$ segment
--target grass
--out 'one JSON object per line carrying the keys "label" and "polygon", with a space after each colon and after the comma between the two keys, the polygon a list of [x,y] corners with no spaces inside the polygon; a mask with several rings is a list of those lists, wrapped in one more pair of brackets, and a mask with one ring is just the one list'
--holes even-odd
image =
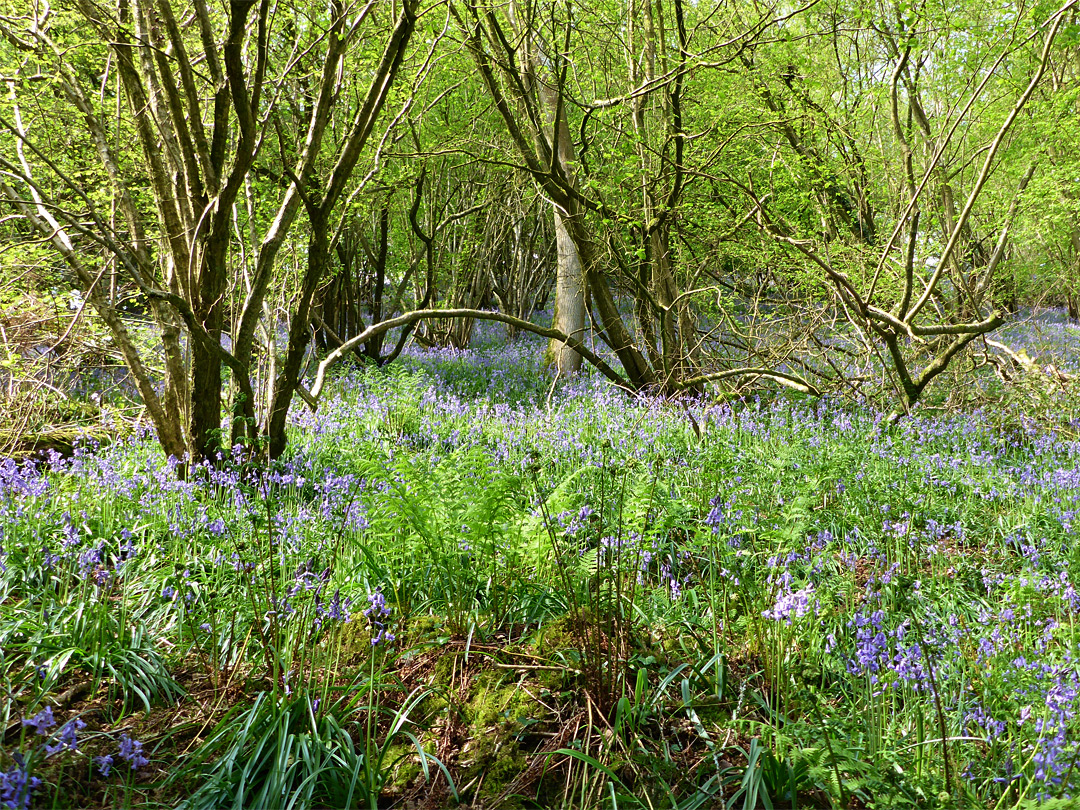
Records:
{"label": "grass", "polygon": [[[536,347],[527,342],[475,352],[414,353],[389,371],[344,370],[319,414],[297,413],[290,457],[268,470],[230,462],[179,481],[148,436],[36,465],[9,461],[0,466],[0,628],[3,801],[71,806],[306,807],[332,806],[641,807],[1064,807],[1080,790],[1078,634],[1080,443],[1018,410],[918,413],[888,430],[869,407],[797,399],[676,406],[629,398],[586,376],[554,387],[539,375]],[[49,706],[56,723],[25,725]]]}

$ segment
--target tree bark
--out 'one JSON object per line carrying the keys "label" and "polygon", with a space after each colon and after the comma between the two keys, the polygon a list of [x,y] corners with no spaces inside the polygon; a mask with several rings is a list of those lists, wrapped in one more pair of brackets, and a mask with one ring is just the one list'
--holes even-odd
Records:
{"label": "tree bark", "polygon": [[[580,339],[584,336],[585,318],[585,277],[579,253],[562,214],[555,208],[554,216],[557,250],[557,268],[555,290],[554,312],[552,324],[553,328],[563,333]],[[560,376],[580,370],[582,357],[563,342],[553,339],[549,343],[547,360]]]}

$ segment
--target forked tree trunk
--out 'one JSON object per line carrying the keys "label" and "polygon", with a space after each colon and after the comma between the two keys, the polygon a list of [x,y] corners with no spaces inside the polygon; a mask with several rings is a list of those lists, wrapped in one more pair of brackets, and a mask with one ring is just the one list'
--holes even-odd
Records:
{"label": "forked tree trunk", "polygon": [[[193,459],[215,459],[222,446],[222,362],[219,354],[212,348],[193,340],[191,348],[191,402],[189,436],[189,451]],[[227,229],[223,234],[212,234],[208,241],[199,280],[198,303],[195,313],[212,340],[220,345],[224,324],[224,302],[227,286]],[[229,223],[223,223],[221,227],[227,228]]]}

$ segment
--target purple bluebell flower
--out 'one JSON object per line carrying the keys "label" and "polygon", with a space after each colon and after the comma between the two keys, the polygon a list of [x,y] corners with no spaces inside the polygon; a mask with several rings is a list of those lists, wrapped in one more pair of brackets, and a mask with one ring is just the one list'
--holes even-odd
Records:
{"label": "purple bluebell flower", "polygon": [[12,755],[15,764],[6,771],[0,771],[0,806],[8,810],[27,810],[30,806],[33,793],[41,784],[40,778],[29,776],[29,772],[24,756],[16,750]]}
{"label": "purple bluebell flower", "polygon": [[[335,621],[348,622],[349,616],[346,604],[343,604],[339,590],[335,590],[333,597],[326,609],[326,617]],[[386,614],[389,615],[389,610]]]}
{"label": "purple bluebell flower", "polygon": [[63,537],[61,544],[64,548],[69,548],[80,543],[80,533],[79,529],[73,522],[69,512],[65,512],[62,517],[63,525]]}
{"label": "purple bluebell flower", "polygon": [[812,611],[816,613],[817,609],[817,601],[814,597],[815,593],[813,583],[797,591],[786,589],[778,595],[773,608],[762,612],[762,617],[784,621],[789,625],[793,624],[793,619],[803,617]]}
{"label": "purple bluebell flower", "polygon": [[384,642],[392,642],[396,637],[391,633],[387,632],[385,624],[383,620],[389,617],[391,612],[385,601],[385,598],[380,589],[368,596],[369,607],[363,611],[363,615],[367,618],[374,632],[371,641],[372,647]]}
{"label": "purple bluebell flower", "polygon": [[384,628],[379,628],[377,634],[371,638],[371,645],[376,646],[384,642],[388,643],[395,641],[395,635],[389,632]]}
{"label": "purple bluebell flower", "polygon": [[81,553],[78,562],[80,570],[83,574],[90,573],[95,567],[100,565],[104,562],[105,550],[105,545],[102,543]]}
{"label": "purple bluebell flower", "polygon": [[124,733],[120,738],[118,757],[123,760],[130,763],[131,770],[136,771],[148,764],[149,760],[142,754],[143,747],[143,743],[133,739]]}
{"label": "purple bluebell flower", "polygon": [[104,777],[109,777],[114,761],[113,755],[105,755],[103,756],[96,756],[93,761],[97,767],[99,774]]}
{"label": "purple bluebell flower", "polygon": [[121,538],[123,542],[120,547],[120,560],[125,561],[134,558],[137,554],[137,550],[132,533],[127,528],[121,529]]}
{"label": "purple bluebell flower", "polygon": [[362,612],[364,616],[373,621],[380,618],[384,618],[390,616],[390,609],[386,606],[385,597],[380,590],[377,590],[368,596],[369,607]]}
{"label": "purple bluebell flower", "polygon": [[705,525],[710,526],[714,534],[719,532],[719,528],[724,520],[723,501],[722,496],[718,495],[710,500],[711,509],[704,521]]}
{"label": "purple bluebell flower", "polygon": [[78,752],[77,741],[77,731],[85,728],[86,723],[79,718],[75,718],[64,725],[61,730],[55,743],[45,745],[44,749],[47,756],[52,756],[66,749],[76,752]]}
{"label": "purple bluebell flower", "polygon": [[43,735],[47,734],[49,729],[56,725],[56,721],[54,717],[52,708],[48,706],[32,718],[23,720],[24,727],[33,727],[37,735]]}

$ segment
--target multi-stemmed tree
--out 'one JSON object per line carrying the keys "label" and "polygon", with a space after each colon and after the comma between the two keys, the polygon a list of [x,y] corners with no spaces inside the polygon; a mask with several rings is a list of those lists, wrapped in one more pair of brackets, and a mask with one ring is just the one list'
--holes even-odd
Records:
{"label": "multi-stemmed tree", "polygon": [[[0,190],[8,204],[62,255],[118,343],[167,454],[214,457],[221,443],[223,368],[227,367],[238,389],[233,441],[266,441],[273,456],[285,446],[285,417],[296,390],[308,340],[311,300],[328,263],[330,226],[402,67],[417,20],[417,0],[401,0],[392,16],[375,0],[358,7],[333,1],[325,9],[301,11],[264,0],[234,0],[222,11],[198,1],[183,14],[168,0],[121,1],[112,9],[86,2],[63,14],[42,3],[28,13],[6,15],[2,32],[21,60],[7,82],[10,92]],[[302,214],[307,220],[306,266],[291,308],[285,352],[272,382],[265,420],[257,426],[252,374],[260,353],[254,343],[279,253]],[[165,353],[164,389],[161,395],[114,302],[104,295],[91,256],[109,253],[149,302]],[[81,163],[97,163],[105,189],[90,189],[45,145],[55,117],[64,121]],[[241,280],[234,256],[238,203],[248,193],[246,223],[253,258],[250,274]],[[250,194],[258,170],[278,178],[277,193]],[[115,77],[120,122],[114,126],[112,100],[105,97]],[[242,304],[230,313],[230,289],[243,289]],[[117,139],[119,125],[137,141],[134,149]],[[102,197],[114,200],[116,215],[104,210]],[[275,336],[279,324],[270,322],[264,331]]]}

